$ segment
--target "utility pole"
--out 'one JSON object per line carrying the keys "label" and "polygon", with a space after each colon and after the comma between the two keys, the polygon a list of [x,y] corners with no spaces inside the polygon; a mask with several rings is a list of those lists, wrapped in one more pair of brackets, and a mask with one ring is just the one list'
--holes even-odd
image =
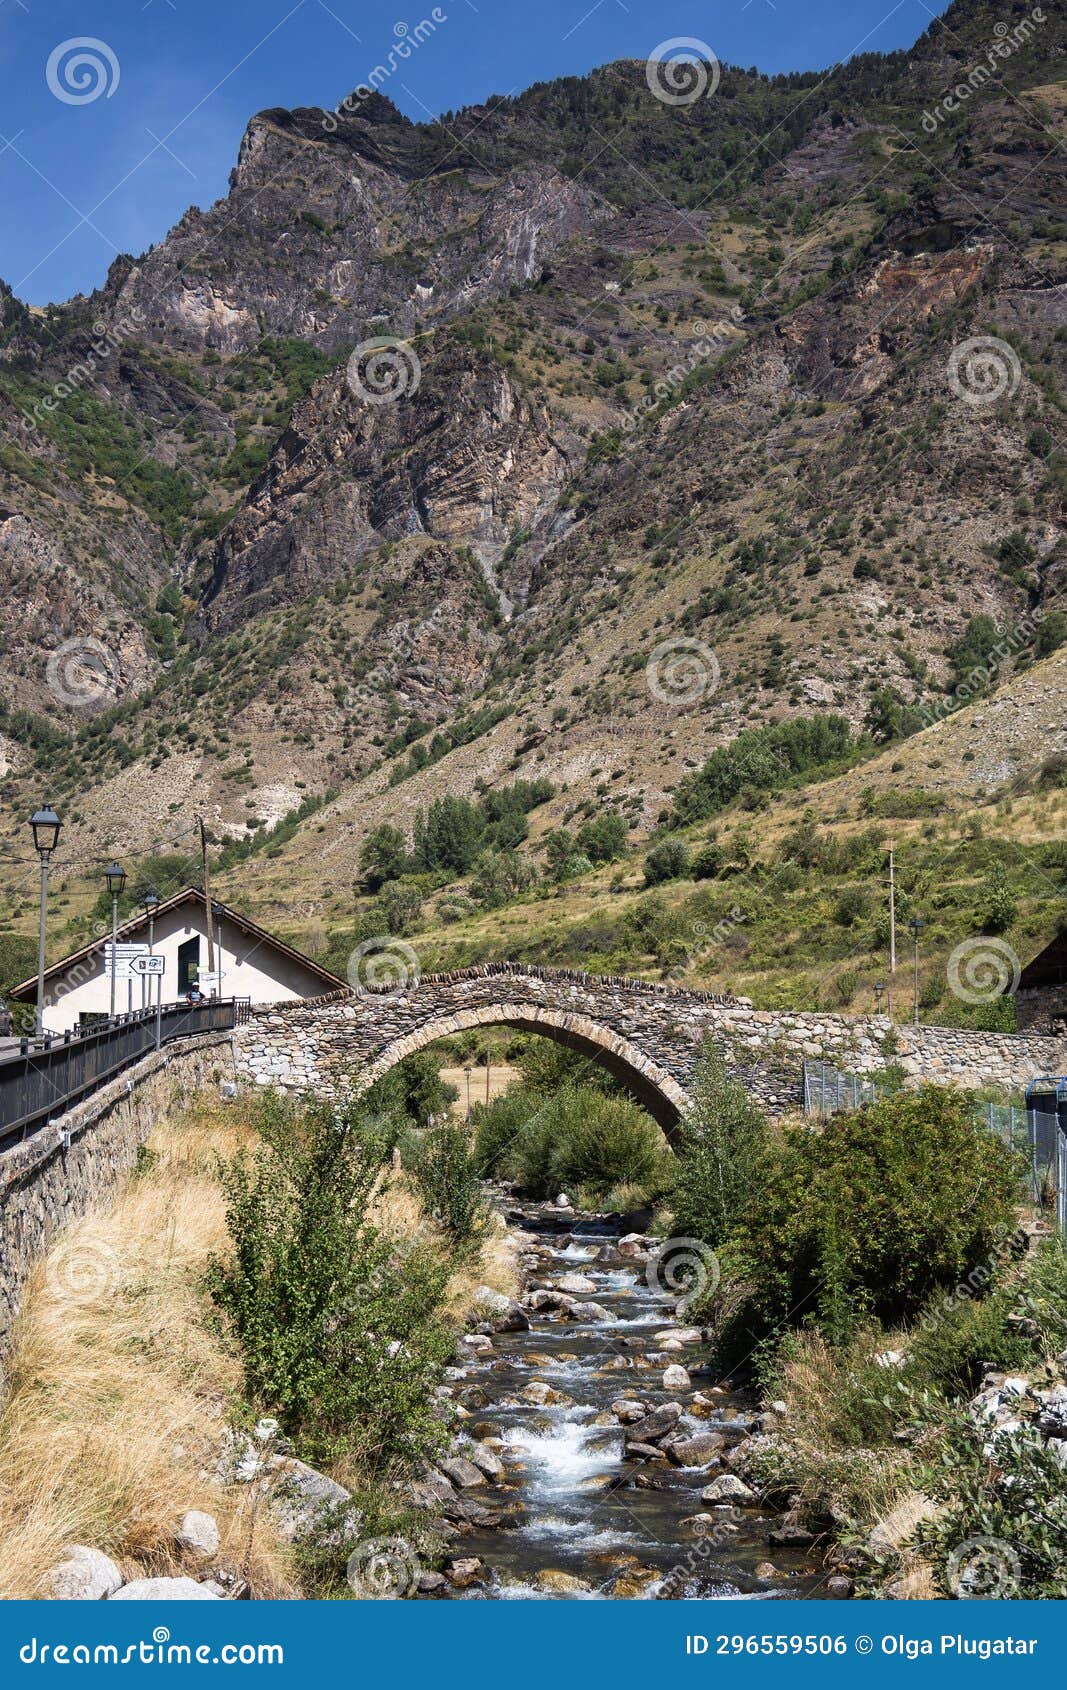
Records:
{"label": "utility pole", "polygon": [[491,1048],[491,1044],[487,1043],[486,1048],[486,1068],[485,1101],[487,1108],[490,1101]]}
{"label": "utility pole", "polygon": [[[213,916],[210,886],[208,854],[205,828],[203,818],[198,816],[201,851],[203,890],[205,899],[208,964],[209,977],[215,974],[215,958]],[[216,995],[214,987],[209,995]]]}
{"label": "utility pole", "polygon": [[896,923],[895,900],[895,868],[894,841],[889,842],[889,930],[890,946],[889,973],[890,977],[887,995],[887,1011],[890,1019],[893,1019],[893,979],[896,969]]}

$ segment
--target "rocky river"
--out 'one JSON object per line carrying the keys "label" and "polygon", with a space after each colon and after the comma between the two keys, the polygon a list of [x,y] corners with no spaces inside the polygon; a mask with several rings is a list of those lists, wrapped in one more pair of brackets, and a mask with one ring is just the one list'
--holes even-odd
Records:
{"label": "rocky river", "polygon": [[813,1597],[834,1595],[810,1539],[797,1523],[765,1509],[743,1474],[746,1448],[765,1424],[752,1398],[715,1376],[700,1329],[685,1322],[685,1299],[665,1292],[657,1241],[625,1230],[620,1222],[537,1204],[508,1209],[509,1225],[520,1234],[524,1289],[517,1305],[499,1297],[484,1321],[460,1340],[460,1355],[440,1391],[460,1422],[450,1450],[416,1487],[421,1505],[437,1514],[453,1541],[444,1569],[421,1578],[419,1594],[447,1599]]}

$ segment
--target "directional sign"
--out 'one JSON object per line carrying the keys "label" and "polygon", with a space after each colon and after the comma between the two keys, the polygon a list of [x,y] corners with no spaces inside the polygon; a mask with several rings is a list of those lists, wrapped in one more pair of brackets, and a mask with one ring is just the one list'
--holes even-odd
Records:
{"label": "directional sign", "polygon": [[198,972],[196,984],[201,989],[216,989],[220,987],[225,976],[222,970],[209,971],[203,970]]}
{"label": "directional sign", "polygon": [[134,961],[148,955],[148,945],[141,943],[121,943],[114,945],[109,942],[104,945],[104,966],[105,976],[117,980],[130,980],[139,976],[133,968]]}
{"label": "directional sign", "polygon": [[162,976],[165,972],[166,957],[160,955],[145,955],[132,959],[130,966],[135,975],[149,976],[147,975]]}

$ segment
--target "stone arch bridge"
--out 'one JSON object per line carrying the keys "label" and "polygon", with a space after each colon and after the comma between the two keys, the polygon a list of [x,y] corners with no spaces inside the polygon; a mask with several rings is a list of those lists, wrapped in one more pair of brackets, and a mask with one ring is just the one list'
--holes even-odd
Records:
{"label": "stone arch bridge", "polygon": [[602,976],[506,962],[407,979],[403,985],[254,1010],[234,1035],[237,1074],[258,1084],[328,1096],[373,1082],[405,1057],[445,1036],[481,1026],[503,1025],[553,1038],[613,1072],[669,1133],[684,1110],[702,1042],[709,1036],[723,1052],[731,1071],[774,1112],[800,1103],[804,1060],[822,1059],[854,1072],[871,1073],[891,1060],[902,1064],[910,1078],[977,1086],[990,1082],[1019,1088],[1037,1073],[1067,1073],[1067,1038],[963,1032],[957,1029],[892,1026],[887,1018],[758,1011],[745,999],[686,990],[628,977]]}

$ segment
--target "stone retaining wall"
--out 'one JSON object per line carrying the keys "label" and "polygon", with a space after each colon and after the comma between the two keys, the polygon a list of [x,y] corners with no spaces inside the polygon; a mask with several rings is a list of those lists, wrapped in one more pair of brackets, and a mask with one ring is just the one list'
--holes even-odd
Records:
{"label": "stone retaining wall", "polygon": [[146,1139],[159,1115],[174,1104],[181,1090],[193,1091],[218,1076],[231,1079],[235,1075],[231,1032],[176,1042],[145,1058],[89,1098],[24,1141],[0,1154],[0,1354],[4,1348],[20,1303],[22,1288],[33,1266],[49,1248],[62,1228],[108,1198],[134,1165],[139,1145]]}
{"label": "stone retaining wall", "polygon": [[499,967],[425,978],[396,993],[371,994],[315,1007],[296,1005],[256,1010],[234,1036],[238,1074],[256,1083],[332,1095],[354,1069],[373,1080],[406,1055],[445,1035],[496,1022],[549,1035],[584,1052],[622,1076],[665,1127],[673,1126],[691,1084],[694,1062],[703,1038],[709,1033],[725,1051],[731,1070],[774,1111],[800,1102],[803,1060],[824,1059],[843,1069],[869,1073],[899,1061],[909,1077],[974,1087],[991,1083],[1018,1090],[1038,1073],[1067,1073],[1067,1037],[975,1033],[955,1029],[893,1025],[887,1017],[756,1011],[748,1003],[633,981]]}

